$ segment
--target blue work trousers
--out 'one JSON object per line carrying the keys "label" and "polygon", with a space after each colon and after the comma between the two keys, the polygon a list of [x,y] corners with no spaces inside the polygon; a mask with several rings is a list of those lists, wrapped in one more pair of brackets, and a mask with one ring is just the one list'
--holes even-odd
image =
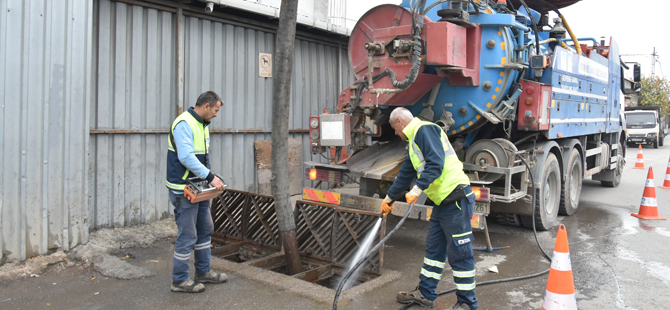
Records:
{"label": "blue work trousers", "polygon": [[472,310],[479,308],[475,293],[475,266],[472,243],[474,239],[470,220],[473,215],[476,196],[468,185],[464,190],[468,196],[458,201],[433,207],[430,219],[429,230],[426,241],[426,251],[420,277],[419,291],[429,300],[434,300],[438,297],[436,290],[442,275],[447,258],[452,270],[455,284],[457,289],[456,293],[458,301],[469,305]]}
{"label": "blue work trousers", "polygon": [[211,268],[210,264],[211,256],[211,238],[214,227],[210,209],[210,204],[209,200],[196,203],[191,203],[183,194],[179,195],[169,191],[170,200],[174,208],[175,219],[178,229],[178,234],[175,243],[175,247],[173,269],[173,282],[181,282],[189,279],[189,260],[192,252],[194,251],[195,267],[195,271],[200,274],[207,273]]}

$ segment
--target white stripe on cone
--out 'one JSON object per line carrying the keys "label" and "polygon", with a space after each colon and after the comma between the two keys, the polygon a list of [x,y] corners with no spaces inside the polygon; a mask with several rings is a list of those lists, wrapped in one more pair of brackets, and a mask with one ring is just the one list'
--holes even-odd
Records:
{"label": "white stripe on cone", "polygon": [[578,310],[577,306],[575,294],[564,295],[562,294],[556,294],[546,290],[543,306],[543,310]]}
{"label": "white stripe on cone", "polygon": [[569,253],[563,253],[554,251],[553,257],[552,259],[551,268],[558,271],[570,271],[572,270],[571,266],[570,255]]}
{"label": "white stripe on cone", "polygon": [[657,199],[655,198],[643,197],[641,203],[642,206],[651,207],[657,207]]}
{"label": "white stripe on cone", "polygon": [[639,163],[644,161],[643,160],[642,158],[637,158],[637,162]]}
{"label": "white stripe on cone", "polygon": [[647,179],[645,187],[653,187],[651,188],[655,187],[655,183],[653,179]]}
{"label": "white stripe on cone", "polygon": [[665,177],[665,180],[670,180],[670,173],[667,173]]}

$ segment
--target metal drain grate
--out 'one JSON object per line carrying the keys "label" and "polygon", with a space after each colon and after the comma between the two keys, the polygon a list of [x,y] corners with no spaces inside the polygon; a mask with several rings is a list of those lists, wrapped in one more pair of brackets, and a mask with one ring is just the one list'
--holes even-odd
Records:
{"label": "metal drain grate", "polygon": [[[297,241],[301,255],[325,261],[341,267],[347,267],[366,235],[368,231],[372,229],[380,217],[380,213],[345,208],[335,205],[310,201],[298,200],[295,207]],[[279,239],[278,226],[273,197],[234,190],[226,190],[212,202],[212,212],[215,228],[215,233],[229,240],[236,240],[277,249],[281,249],[281,243]],[[383,263],[383,247],[362,267],[365,271],[376,274],[380,274]],[[373,244],[375,244],[385,236],[385,222],[383,222],[380,229],[376,234]]]}

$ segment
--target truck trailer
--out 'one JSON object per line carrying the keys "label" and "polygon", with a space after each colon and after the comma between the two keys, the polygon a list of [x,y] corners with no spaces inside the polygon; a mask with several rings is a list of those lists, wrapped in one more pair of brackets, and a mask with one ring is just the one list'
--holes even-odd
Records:
{"label": "truck trailer", "polygon": [[[407,143],[396,137],[388,121],[391,110],[398,107],[408,108],[414,116],[441,126],[462,162],[478,197],[472,227],[485,228],[488,214],[503,224],[532,227],[534,214],[536,229],[547,230],[557,224],[557,214],[571,215],[578,210],[583,178],[590,177],[606,187],[618,187],[625,162],[626,131],[623,127],[622,95],[633,91],[623,88],[623,70],[616,41],[576,37],[559,9],[578,1],[485,1],[444,1],[406,0],[400,5],[381,4],[364,14],[353,29],[348,44],[348,57],[356,81],[340,93],[336,111],[310,117],[310,140],[312,153],[327,156],[330,163],[307,162],[306,177],[316,181],[342,180],[343,173],[360,179],[360,194],[346,195],[313,188],[304,188],[304,198],[377,211],[407,154]],[[411,217],[425,220],[430,217],[430,201],[420,201]],[[397,202],[392,214],[402,216],[408,207]],[[550,12],[556,12],[558,17],[549,22]]]}

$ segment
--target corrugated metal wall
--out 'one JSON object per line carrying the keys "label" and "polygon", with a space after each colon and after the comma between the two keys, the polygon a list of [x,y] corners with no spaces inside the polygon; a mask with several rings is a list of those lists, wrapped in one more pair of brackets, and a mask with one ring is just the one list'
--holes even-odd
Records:
{"label": "corrugated metal wall", "polygon": [[26,1],[18,0],[2,0],[0,4],[0,94],[2,108],[0,114],[0,169],[2,173],[0,184],[0,255],[10,260],[22,260],[31,255],[46,253],[49,248],[68,248],[88,240],[87,169],[88,141],[91,65],[92,2],[82,0],[53,1],[41,0]]}
{"label": "corrugated metal wall", "polygon": [[[199,94],[207,90],[214,90],[220,94],[225,103],[218,116],[211,122],[211,157],[213,171],[220,173],[233,189],[256,192],[256,172],[253,141],[271,138],[272,79],[259,77],[258,53],[274,53],[274,30],[260,23],[253,25],[184,10],[184,79],[183,84],[184,98],[178,98],[177,36],[178,26],[177,10],[169,7],[162,8],[154,4],[143,6],[101,0],[96,11],[100,22],[96,33],[99,44],[94,53],[97,57],[97,94],[91,110],[90,200],[91,227],[122,226],[153,221],[171,213],[164,179],[168,129],[177,112],[179,99],[183,100],[183,111],[193,105]],[[301,138],[303,143],[303,161],[321,161],[321,156],[312,156],[309,151],[308,116],[318,114],[325,108],[333,112],[340,89],[338,75],[338,44],[299,36],[296,43],[290,128],[290,138]],[[342,88],[354,81],[347,60],[346,46],[342,46],[341,58]]]}
{"label": "corrugated metal wall", "polygon": [[[91,223],[92,227],[122,227],[126,225],[153,221],[170,213],[165,188],[165,159],[167,147],[167,135],[159,130],[166,131],[176,114],[176,41],[175,37],[176,25],[175,13],[117,2],[99,1],[97,11],[98,16],[97,39],[97,93],[91,112],[91,126],[90,153]],[[127,133],[132,131],[145,133]]]}

